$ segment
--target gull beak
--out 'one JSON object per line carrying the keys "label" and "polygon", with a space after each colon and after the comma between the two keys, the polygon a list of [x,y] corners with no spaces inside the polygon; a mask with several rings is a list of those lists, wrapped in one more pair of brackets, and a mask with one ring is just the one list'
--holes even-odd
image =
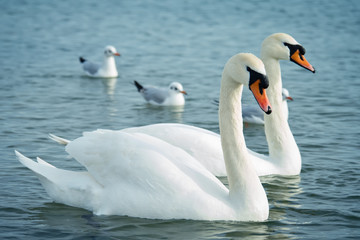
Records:
{"label": "gull beak", "polygon": [[309,70],[314,73],[315,73],[315,69],[314,68],[306,59],[300,52],[299,49],[297,49],[294,54],[291,55],[290,60],[294,62],[304,68]]}
{"label": "gull beak", "polygon": [[120,56],[120,54],[116,52],[117,53],[112,54],[115,56]]}
{"label": "gull beak", "polygon": [[179,92],[185,95],[187,95],[187,92],[185,91],[181,91]]}
{"label": "gull beak", "polygon": [[266,114],[270,114],[272,112],[269,100],[268,99],[266,94],[266,90],[261,86],[261,81],[262,80],[258,79],[249,86],[249,87],[253,94],[260,107]]}
{"label": "gull beak", "polygon": [[293,98],[289,96],[285,98],[288,100],[293,101]]}

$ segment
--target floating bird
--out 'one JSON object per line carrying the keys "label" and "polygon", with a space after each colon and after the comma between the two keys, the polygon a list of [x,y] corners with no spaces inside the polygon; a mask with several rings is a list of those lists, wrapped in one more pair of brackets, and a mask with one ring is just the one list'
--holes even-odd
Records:
{"label": "floating bird", "polygon": [[146,134],[140,133],[130,133],[123,131],[100,130],[84,133],[82,137],[67,143],[66,151],[87,169],[86,171],[78,172],[59,169],[39,158],[36,162],[15,151],[20,162],[34,172],[51,198],[56,202],[90,210],[99,215],[120,215],[156,219],[228,220],[237,221],[265,221],[269,214],[269,207],[267,197],[247,150],[243,133],[243,122],[241,118],[241,98],[243,85],[249,86],[260,106],[269,115],[271,111],[265,90],[268,86],[264,65],[261,60],[251,54],[237,54],[228,61],[224,68],[221,84],[219,114],[219,124],[222,138],[221,142],[228,173],[229,189],[225,185],[193,157],[178,147]]}
{"label": "floating bird", "polygon": [[172,82],[167,89],[160,88],[151,86],[143,86],[139,83],[137,81],[133,81],[138,91],[148,103],[156,105],[169,106],[176,106],[183,105],[185,104],[185,100],[184,95],[188,95],[187,94],[183,89],[183,87],[180,83],[176,82]]}
{"label": "floating bird", "polygon": [[85,59],[82,57],[79,58],[80,62],[82,65],[83,69],[87,75],[91,77],[108,78],[113,78],[118,77],[118,74],[115,62],[114,56],[120,56],[120,55],[113,46],[106,46],[104,50],[104,59],[102,65],[97,64],[89,61]]}

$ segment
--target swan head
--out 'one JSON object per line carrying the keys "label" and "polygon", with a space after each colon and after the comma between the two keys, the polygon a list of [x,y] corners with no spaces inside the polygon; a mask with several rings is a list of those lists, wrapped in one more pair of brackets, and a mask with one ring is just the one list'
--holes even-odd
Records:
{"label": "swan head", "polygon": [[263,62],[259,58],[254,55],[250,53],[240,53],[230,58],[225,67],[224,72],[228,73],[231,79],[239,84],[242,84],[249,87],[260,107],[266,114],[270,114],[272,110],[268,99],[266,93],[266,89],[269,85],[268,77],[267,79],[266,74],[265,68]]}
{"label": "swan head", "polygon": [[304,56],[306,51],[304,47],[295,40],[294,38],[287,34],[283,33],[276,33],[269,36],[263,41],[261,53],[262,57],[273,58],[279,60],[289,60],[314,73],[315,73],[314,67],[308,62]]}
{"label": "swan head", "polygon": [[172,93],[176,94],[180,93],[186,95],[187,95],[186,91],[184,91],[182,84],[178,82],[172,82],[169,86],[169,91]]}
{"label": "swan head", "polygon": [[106,57],[119,56],[120,56],[120,55],[115,48],[115,47],[108,45],[110,46],[106,46],[104,50],[104,54]]}

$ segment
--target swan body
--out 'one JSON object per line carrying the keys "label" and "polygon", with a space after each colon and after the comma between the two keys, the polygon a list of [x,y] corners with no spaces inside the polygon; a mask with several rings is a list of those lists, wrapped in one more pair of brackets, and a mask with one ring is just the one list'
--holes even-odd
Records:
{"label": "swan body", "polygon": [[84,71],[85,72],[87,76],[93,77],[106,78],[113,78],[118,77],[118,74],[115,62],[114,56],[120,56],[120,55],[113,46],[106,46],[104,50],[104,57],[102,65],[97,64],[87,60],[81,57],[79,59]]}
{"label": "swan body", "polygon": [[70,141],[51,135],[54,139],[66,145],[66,151],[81,164],[85,167],[86,171],[76,172],[59,169],[38,158],[36,162],[15,151],[19,161],[25,166],[35,172],[47,192],[54,201],[68,205],[87,209],[97,214],[113,214],[147,218],[170,219],[219,220],[254,221],[263,221],[268,218],[269,210],[267,197],[247,152],[242,130],[241,108],[241,97],[243,85],[249,85],[261,108],[269,114],[271,110],[265,91],[268,85],[263,64],[260,59],[251,54],[237,54],[228,61],[224,68],[221,87],[219,116],[222,146],[228,172],[229,189],[224,186],[211,172],[185,151],[156,137],[143,133],[127,131],[100,130],[85,133],[80,138]]}
{"label": "swan body", "polygon": [[134,81],[134,85],[136,86],[138,91],[147,102],[154,105],[171,106],[180,106],[185,104],[185,100],[184,95],[187,95],[186,91],[184,91],[183,87],[180,83],[176,82],[172,82],[168,87],[167,89],[160,88],[152,86],[143,86],[139,83],[136,81]]}
{"label": "swan body", "polygon": [[[236,215],[227,199],[228,189],[215,177],[184,151],[154,137],[140,133],[130,134],[119,131],[98,130],[93,132],[84,133],[84,136],[73,141],[66,146],[66,151],[87,169],[83,172],[76,172],[59,169],[38,158],[37,163],[17,153],[19,160],[26,166],[36,173],[48,194],[54,201],[76,207],[87,209],[99,215],[125,215],[137,217],[161,219],[178,218],[206,219],[213,220],[224,218],[221,214],[227,215],[229,219],[236,219]],[[216,207],[215,211],[205,210]]]}

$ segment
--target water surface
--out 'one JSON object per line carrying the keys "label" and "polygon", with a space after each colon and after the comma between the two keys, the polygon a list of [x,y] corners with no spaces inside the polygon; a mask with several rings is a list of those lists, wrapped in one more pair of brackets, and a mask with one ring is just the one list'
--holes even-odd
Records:
{"label": "water surface", "polygon": [[[360,176],[359,103],[360,79],[359,57],[360,1],[312,1],[308,0],[282,1],[133,1],[10,1],[0,0],[0,64],[0,141],[1,184],[0,193],[0,237],[6,239],[116,239],[360,239]],[[175,122],[189,124],[218,132],[217,108],[211,102],[218,97],[222,68],[229,57],[239,52],[251,52],[259,56],[261,43],[265,37],[276,32],[288,32],[307,49],[306,57],[316,67],[317,73],[312,74],[290,62],[282,62],[283,85],[288,89],[295,100],[289,104],[289,123],[302,154],[303,168],[300,176],[288,177],[273,176],[261,178],[269,198],[270,210],[269,220],[262,223],[174,220],[151,220],[121,216],[96,216],[85,210],[54,203],[50,199],[33,173],[22,166],[16,159],[13,151],[17,149],[32,158],[38,156],[58,167],[73,170],[81,169],[78,163],[68,157],[63,148],[48,139],[47,134],[52,133],[71,139],[78,137],[84,132],[100,128],[118,129],[162,122]],[[132,84],[133,79],[145,84],[166,86],[173,81],[180,81],[188,93],[185,107],[156,107],[145,104]],[[103,48],[109,44],[114,45],[122,56],[116,60],[120,76],[116,79],[91,79],[83,76],[78,60],[79,55],[100,62]],[[268,153],[262,126],[250,125],[244,131],[248,147],[262,153]],[[247,90],[244,94],[244,102],[256,104]]]}

